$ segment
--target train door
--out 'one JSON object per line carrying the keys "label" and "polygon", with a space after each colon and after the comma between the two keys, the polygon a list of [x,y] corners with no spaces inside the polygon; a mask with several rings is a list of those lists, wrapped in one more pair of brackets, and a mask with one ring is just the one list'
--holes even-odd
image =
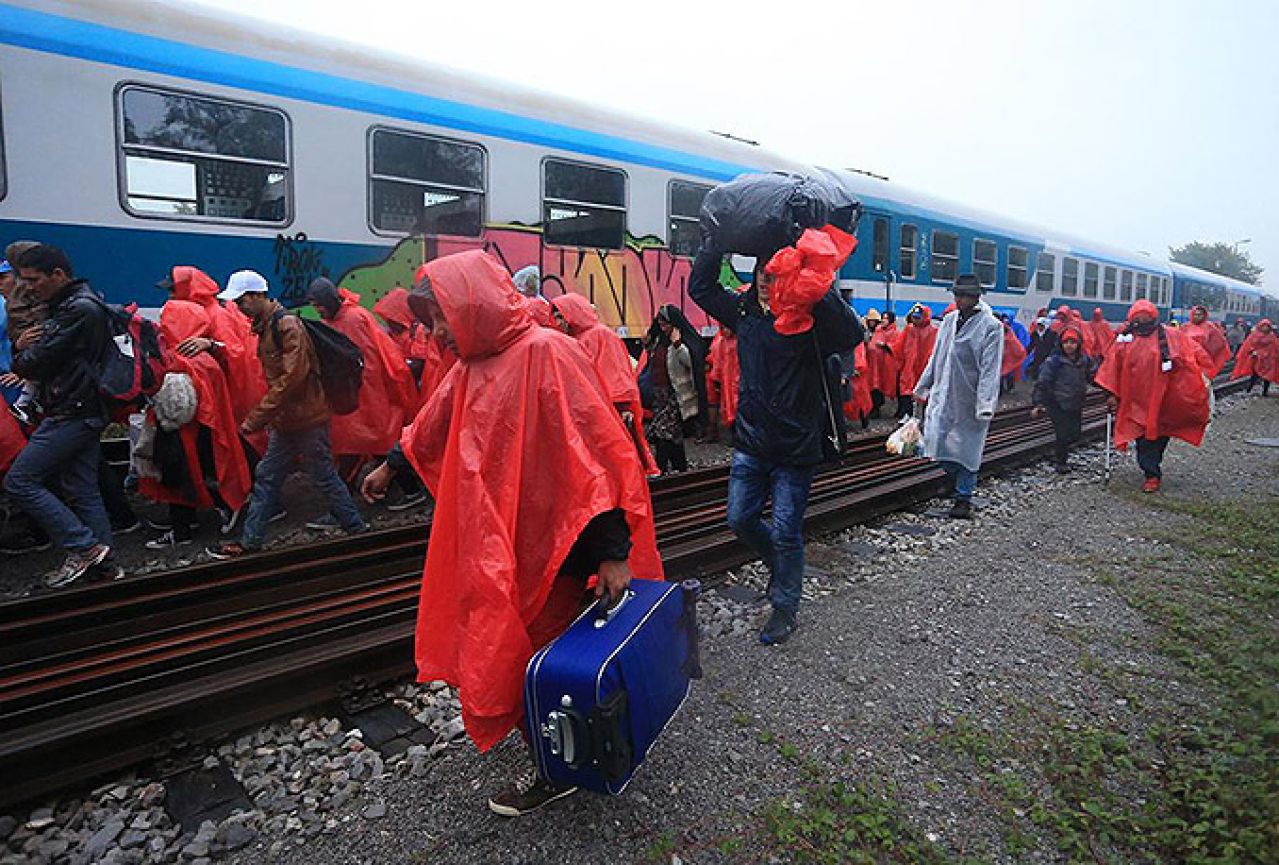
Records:
{"label": "train door", "polygon": [[893,295],[893,286],[897,276],[891,266],[890,258],[892,218],[886,213],[868,209],[863,221],[869,222],[872,248],[871,260],[873,279],[882,284],[882,291],[873,289],[872,294],[877,303],[882,296],[885,310],[892,309]]}

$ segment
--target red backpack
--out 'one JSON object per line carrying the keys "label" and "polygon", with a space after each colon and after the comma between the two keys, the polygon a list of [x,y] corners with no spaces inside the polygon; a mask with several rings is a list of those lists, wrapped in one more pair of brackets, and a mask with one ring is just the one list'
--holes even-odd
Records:
{"label": "red backpack", "polygon": [[105,310],[112,343],[98,372],[99,393],[113,415],[126,414],[143,407],[160,388],[170,364],[169,353],[158,325],[138,314],[136,303],[124,306],[98,301]]}

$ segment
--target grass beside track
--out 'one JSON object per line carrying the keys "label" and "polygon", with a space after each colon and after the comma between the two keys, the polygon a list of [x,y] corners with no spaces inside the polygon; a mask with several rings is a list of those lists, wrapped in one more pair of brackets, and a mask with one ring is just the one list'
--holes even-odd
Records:
{"label": "grass beside track", "polygon": [[1279,863],[1279,530],[1279,504],[1206,504],[1132,495],[1130,504],[1157,524],[1163,511],[1191,519],[1175,521],[1184,528],[1161,538],[1174,552],[1134,549],[1137,558],[1118,570],[1112,563],[1082,562],[1086,578],[1109,587],[1150,625],[1142,635],[1124,635],[1134,648],[1170,659],[1181,687],[1169,691],[1160,677],[1131,665],[1113,665],[1089,648],[1089,635],[1078,636],[1080,674],[1096,681],[1110,703],[1125,708],[1114,717],[1085,716],[1048,704],[1008,704],[1005,723],[996,728],[962,716],[942,729],[930,728],[922,735],[949,753],[1002,831],[1002,849],[980,851],[976,858],[946,852],[920,831],[890,781],[861,781],[845,766],[817,765],[779,736],[761,730],[783,759],[803,768],[805,788],[755,815],[737,836],[720,840],[730,860],[738,845],[784,862],[832,863],[1020,861],[1034,849],[1077,863]]}

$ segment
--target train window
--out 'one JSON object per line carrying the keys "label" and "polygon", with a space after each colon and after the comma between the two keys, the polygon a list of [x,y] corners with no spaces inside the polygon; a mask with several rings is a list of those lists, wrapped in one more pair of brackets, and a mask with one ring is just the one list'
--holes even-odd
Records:
{"label": "train window", "polygon": [[549,244],[608,249],[621,249],[624,245],[626,225],[626,174],[619,170],[555,159],[546,159],[543,163],[543,228],[545,242]]}
{"label": "train window", "polygon": [[7,195],[7,173],[4,148],[4,136],[3,113],[0,109],[0,201]]}
{"label": "train window", "polygon": [[872,268],[877,273],[884,273],[888,266],[889,242],[889,224],[887,218],[878,217],[873,220],[872,245]]}
{"label": "train window", "polygon": [[1076,296],[1078,293],[1078,260],[1070,257],[1065,257],[1062,263],[1062,282],[1061,293],[1065,296]]}
{"label": "train window", "polygon": [[1120,300],[1126,302],[1131,302],[1133,295],[1133,272],[1126,269],[1121,271],[1121,283]]}
{"label": "train window", "polygon": [[1098,286],[1099,266],[1093,262],[1085,262],[1083,296],[1094,298],[1098,297]]}
{"label": "train window", "polygon": [[1039,253],[1037,259],[1037,266],[1035,279],[1036,291],[1050,292],[1054,290],[1056,259],[1054,255],[1046,253]]}
{"label": "train window", "polygon": [[981,284],[987,287],[993,287],[996,279],[997,259],[997,246],[995,242],[976,238],[973,242],[973,269]]}
{"label": "train window", "polygon": [[957,276],[958,264],[959,239],[957,234],[950,232],[934,229],[932,233],[931,277],[934,282],[953,282]]}
{"label": "train window", "polygon": [[700,213],[702,202],[711,187],[672,179],[668,187],[669,248],[672,255],[688,257],[695,256],[701,244]]}
{"label": "train window", "polygon": [[1008,249],[1008,285],[1010,289],[1016,288],[1025,289],[1028,284],[1028,251],[1022,247],[1010,245]]}
{"label": "train window", "polygon": [[1109,300],[1114,300],[1116,296],[1116,283],[1117,269],[1112,266],[1106,266],[1103,272],[1103,286],[1102,290],[1103,298]]}
{"label": "train window", "polygon": [[127,211],[135,215],[184,219],[287,223],[290,209],[289,122],[285,114],[275,109],[209,97],[130,85],[118,90],[117,105],[120,127],[122,197]]}
{"label": "train window", "polygon": [[476,237],[482,233],[485,201],[485,152],[479,145],[386,128],[372,128],[369,134],[369,191],[370,225],[375,232],[401,234],[442,235]]}
{"label": "train window", "polygon": [[899,258],[899,275],[902,280],[912,280],[916,278],[916,270],[918,239],[918,227],[912,224],[902,224],[900,229]]}
{"label": "train window", "polygon": [[1147,298],[1147,286],[1148,276],[1142,273],[1138,273],[1136,279],[1136,299],[1143,299]]}

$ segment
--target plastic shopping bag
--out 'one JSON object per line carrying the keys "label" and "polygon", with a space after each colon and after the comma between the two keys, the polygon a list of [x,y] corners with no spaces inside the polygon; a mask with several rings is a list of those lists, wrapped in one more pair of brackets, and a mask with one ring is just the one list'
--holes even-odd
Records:
{"label": "plastic shopping bag", "polygon": [[889,437],[886,443],[886,449],[888,453],[900,456],[916,456],[921,448],[923,435],[918,420],[912,417],[905,420]]}

